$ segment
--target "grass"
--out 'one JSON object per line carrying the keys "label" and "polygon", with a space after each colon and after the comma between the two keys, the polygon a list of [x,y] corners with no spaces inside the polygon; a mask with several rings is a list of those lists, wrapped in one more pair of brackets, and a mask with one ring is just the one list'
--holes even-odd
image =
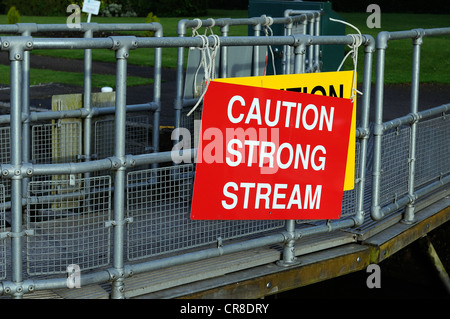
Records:
{"label": "grass", "polygon": [[[422,14],[393,14],[389,13],[381,14],[381,29],[371,29],[366,26],[366,20],[370,13],[340,13],[344,20],[358,27],[362,34],[370,34],[376,39],[377,34],[382,31],[394,31],[409,30],[419,28],[427,29],[431,28],[450,27],[450,15]],[[442,36],[440,37],[428,37],[423,39],[423,44],[421,48],[421,66],[420,81],[424,83],[443,83],[450,84],[450,36]],[[402,40],[389,41],[386,53],[385,83],[407,83],[411,81],[412,56],[412,47],[410,39]],[[363,53],[362,48],[358,57],[359,65],[358,72],[362,75]],[[346,27],[346,33],[357,33],[354,29],[350,27]],[[346,69],[351,69],[351,63],[346,63]],[[375,67],[372,72],[375,79]],[[374,55],[374,67],[376,63],[376,59]]]}
{"label": "grass", "polygon": [[[42,69],[36,70],[31,68],[30,75],[30,85],[35,85],[47,83],[58,83],[83,86],[84,81],[84,74],[79,72],[68,72]],[[115,75],[92,74],[92,80],[94,87],[98,87],[98,88],[107,86],[111,87],[115,87],[116,83],[116,79]],[[127,76],[127,84],[130,86],[144,85],[153,83],[153,79],[131,76]],[[0,84],[10,85],[10,77],[9,66],[4,65],[0,65]]]}
{"label": "grass", "polygon": [[[401,14],[381,13],[381,29],[371,29],[366,26],[366,20],[370,13],[340,13],[344,20],[351,23],[359,28],[363,34],[369,34],[375,37],[381,31],[387,31],[408,30],[416,28],[433,28],[450,26],[450,15],[414,14]],[[445,83],[450,84],[450,36],[445,37],[425,38],[421,53],[421,73],[420,78],[422,82]],[[390,41],[386,56],[386,72],[385,77],[386,83],[405,83],[411,81],[411,40]],[[131,52],[128,63],[143,66],[153,66],[154,57],[152,49],[142,48]],[[33,54],[74,59],[83,59],[83,50],[36,50],[31,53]],[[247,17],[247,11],[237,10],[226,11],[222,10],[210,10],[207,16],[198,18],[205,19],[209,17],[216,18],[225,17],[238,18]],[[55,17],[31,17],[22,16],[20,22],[27,22],[57,24],[62,24],[66,23],[67,16]],[[160,18],[160,22],[163,26],[165,36],[177,36],[177,22],[183,18]],[[99,23],[145,23],[145,18],[119,18],[93,17],[92,21]],[[163,66],[172,68],[176,67],[176,49],[166,47],[163,51]],[[108,50],[93,50],[93,60],[108,62],[115,62],[114,52]],[[237,26],[231,28],[230,35],[247,35],[247,26]],[[41,82],[54,81],[56,75],[63,76],[52,71],[48,75],[49,79],[44,78],[44,72],[40,71]],[[359,73],[362,74],[363,50],[359,51]],[[136,78],[130,81],[130,85],[149,80]],[[69,82],[79,77],[70,73],[65,81]],[[6,24],[6,16],[2,15],[0,19],[0,24]],[[350,59],[345,65],[345,69],[352,69]],[[110,83],[109,76],[102,76],[102,81]],[[356,33],[352,28],[347,27],[346,33]],[[133,32],[137,36],[142,36],[142,32]],[[101,85],[94,81],[96,87]],[[0,82],[5,81],[0,76]],[[185,17],[191,19],[195,17]],[[376,62],[374,58],[374,66]]]}
{"label": "grass", "polygon": [[[128,63],[143,66],[154,66],[154,50],[143,48],[142,49],[131,51]],[[31,52],[33,54],[74,59],[83,59],[84,55],[84,50],[67,50],[61,49],[59,50],[38,50]],[[23,16],[20,22],[26,23],[51,24],[65,24],[67,17],[57,17]],[[93,17],[92,22],[108,24],[121,23],[145,23],[145,18],[141,17],[122,17],[118,18],[100,17]],[[198,17],[202,19],[227,17],[236,18],[247,17],[247,11],[237,10],[210,10],[209,15],[204,17]],[[178,36],[177,31],[177,24],[182,18],[163,17],[160,22],[163,26],[164,36],[170,37],[174,37]],[[175,48],[165,48],[163,52],[163,67],[175,68],[177,61],[177,54]],[[93,60],[107,62],[115,62],[114,52],[107,50],[93,50]],[[232,28],[230,35],[247,35],[247,26],[237,26]],[[6,24],[7,20],[6,16],[0,14],[0,24]],[[126,33],[141,37],[143,32],[138,31]],[[219,30],[216,26],[213,31],[219,35]],[[192,19],[196,17],[184,17],[187,19]]]}

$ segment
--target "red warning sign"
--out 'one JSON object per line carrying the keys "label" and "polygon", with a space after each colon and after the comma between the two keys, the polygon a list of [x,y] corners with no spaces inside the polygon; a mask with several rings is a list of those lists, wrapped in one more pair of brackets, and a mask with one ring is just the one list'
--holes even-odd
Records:
{"label": "red warning sign", "polygon": [[191,214],[191,219],[204,220],[318,219],[336,219],[340,217],[353,106],[351,100],[340,98],[216,82],[212,81],[209,86],[204,101]]}

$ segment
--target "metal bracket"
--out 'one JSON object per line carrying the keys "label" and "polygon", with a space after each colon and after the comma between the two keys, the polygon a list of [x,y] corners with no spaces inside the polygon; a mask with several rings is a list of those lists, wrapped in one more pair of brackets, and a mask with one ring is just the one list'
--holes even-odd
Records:
{"label": "metal bracket", "polygon": [[136,49],[138,45],[137,38],[134,36],[112,36],[110,37],[109,37],[113,42],[112,50],[116,51],[116,59],[128,59],[129,55],[129,50]]}
{"label": "metal bracket", "polygon": [[7,238],[17,238],[25,236],[34,236],[35,233],[34,230],[25,230],[21,232],[6,232],[0,233],[0,240],[3,240]]}
{"label": "metal bracket", "polygon": [[33,49],[33,38],[30,36],[10,36],[6,37],[1,37],[1,51],[9,51],[9,61],[22,61],[24,56],[23,51],[29,51]]}
{"label": "metal bracket", "polygon": [[76,176],[74,174],[70,174],[69,177],[69,186],[75,186],[76,184]]}
{"label": "metal bracket", "polygon": [[120,226],[132,223],[133,221],[133,217],[128,217],[121,221],[116,221],[114,220],[110,221],[106,221],[105,223],[105,227]]}
{"label": "metal bracket", "polygon": [[223,241],[221,237],[219,236],[217,239],[217,247],[221,256],[223,253]]}

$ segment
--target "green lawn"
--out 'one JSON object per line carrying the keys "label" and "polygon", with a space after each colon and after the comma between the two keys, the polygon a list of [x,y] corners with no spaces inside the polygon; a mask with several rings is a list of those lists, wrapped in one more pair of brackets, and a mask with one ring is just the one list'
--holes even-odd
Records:
{"label": "green lawn", "polygon": [[[370,13],[341,13],[343,19],[357,26],[363,34],[370,34],[375,37],[379,32],[384,30],[388,31],[407,30],[418,28],[433,28],[450,26],[450,15],[412,14],[399,14],[381,13],[381,29],[369,29],[366,25],[366,20]],[[426,38],[422,47],[421,76],[421,82],[429,82],[450,83],[450,36],[434,38]],[[386,83],[400,83],[409,82],[411,77],[411,40],[403,40],[399,41],[390,41],[386,56]],[[136,49],[130,53],[129,63],[146,66],[153,66],[153,49]],[[34,50],[32,54],[63,57],[74,59],[83,59],[83,50]],[[233,11],[211,10],[208,16],[198,18],[205,19],[209,17],[215,18],[226,17],[238,18],[247,17],[247,11]],[[145,18],[115,18],[93,17],[91,22],[106,23],[145,23]],[[21,17],[21,22],[27,22],[61,24],[66,23],[66,17],[25,17]],[[177,22],[183,18],[161,18],[160,22],[163,26],[165,36],[176,36]],[[176,64],[176,49],[170,48],[163,48],[163,66],[174,68]],[[109,50],[94,50],[93,55],[93,60],[115,62],[114,53]],[[248,30],[246,26],[231,27],[230,35],[246,35]],[[42,78],[41,82],[54,82],[56,72],[48,72],[49,79]],[[359,73],[362,69],[363,53],[360,49],[360,64]],[[2,15],[0,19],[0,24],[6,24],[6,16]],[[352,28],[347,27],[347,33],[356,33]],[[136,78],[134,83],[149,80]],[[74,75],[70,75],[66,81],[73,81]],[[142,36],[142,32],[134,32],[135,36]],[[346,63],[345,69],[351,68],[351,63]],[[0,78],[0,82],[5,81]]]}
{"label": "green lawn", "polygon": [[[84,80],[84,74],[79,72],[67,72],[43,69],[36,70],[31,68],[30,75],[30,85],[34,85],[48,83],[59,83],[83,86]],[[92,77],[93,86],[98,88],[107,86],[111,87],[115,87],[116,83],[116,79],[115,75],[93,74]],[[129,86],[144,85],[153,83],[153,79],[133,76],[127,76],[127,83]],[[0,65],[0,84],[5,84],[9,85],[10,81],[10,77],[9,66],[4,65]]]}
{"label": "green lawn", "polygon": [[[393,14],[387,13],[381,14],[381,29],[371,29],[366,26],[366,20],[369,14],[367,13],[340,13],[344,20],[358,27],[363,34],[370,34],[376,39],[377,34],[382,31],[394,31],[409,30],[419,28],[427,29],[431,28],[450,27],[450,15],[420,14]],[[443,36],[441,37],[430,37],[424,38],[421,50],[421,69],[420,78],[421,82],[440,83],[445,83],[450,84],[450,36]],[[389,41],[386,53],[385,83],[403,83],[411,81],[412,54],[411,39],[401,40]],[[360,65],[359,72],[362,72],[363,51],[361,48],[359,57]],[[350,27],[346,27],[346,33],[355,33],[354,29]],[[348,62],[345,69],[349,69],[350,65]],[[373,78],[375,78],[375,67],[373,70]],[[376,63],[376,59],[374,55],[374,68]]]}

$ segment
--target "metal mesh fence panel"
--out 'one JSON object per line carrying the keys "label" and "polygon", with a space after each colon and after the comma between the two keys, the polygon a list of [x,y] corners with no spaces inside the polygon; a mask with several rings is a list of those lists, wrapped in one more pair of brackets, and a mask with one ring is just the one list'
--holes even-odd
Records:
{"label": "metal mesh fence panel", "polygon": [[10,161],[10,127],[0,127],[0,142],[2,146],[0,149],[0,163],[9,163]]}
{"label": "metal mesh fence panel", "polygon": [[[150,118],[148,115],[127,115],[126,128],[126,154],[142,154],[147,153],[149,148]],[[95,122],[95,140],[94,145],[97,158],[105,158],[114,155],[114,133],[115,127],[113,118],[109,118],[107,119],[99,120]]]}
{"label": "metal mesh fence panel", "polygon": [[[110,254],[111,238],[110,229],[107,222],[111,220],[111,180],[109,176],[103,176],[74,180],[33,181],[29,183],[27,195],[28,202],[26,211],[27,229],[34,233],[26,238],[27,260],[27,270],[30,275],[65,273],[67,265],[76,264],[83,270],[96,268],[110,264]],[[74,192],[74,183],[76,183],[75,187],[78,191]]]}
{"label": "metal mesh fence panel", "polygon": [[[10,127],[0,127],[0,164],[6,164],[10,163],[10,157],[11,153],[10,146]],[[2,183],[4,187],[4,193],[5,199],[10,197],[11,189],[11,181],[8,179],[3,179]]]}
{"label": "metal mesh fence panel", "polygon": [[[11,159],[11,146],[10,133],[10,129],[9,125],[4,127],[0,127],[0,164],[6,164],[10,163]],[[5,200],[11,196],[11,181],[8,179],[3,179],[2,183],[4,187],[4,192]]]}
{"label": "metal mesh fence panel", "polygon": [[[355,186],[352,190],[348,190],[343,192],[342,204],[341,213],[341,218],[344,217],[352,216],[356,214],[357,192],[357,181],[359,177],[360,155],[360,142],[358,139],[355,146]],[[309,223],[313,222],[317,222],[317,220],[312,221],[310,220],[297,220],[296,223],[299,224]]]}
{"label": "metal mesh fence panel", "polygon": [[360,142],[357,140],[355,150],[355,186],[352,190],[344,191],[343,196],[342,202],[341,217],[353,216],[356,212],[355,210],[356,206],[357,186],[357,182],[360,164]]}
{"label": "metal mesh fence panel", "polygon": [[[58,121],[54,123],[33,125],[31,129],[32,153],[32,161],[37,164],[49,164],[62,163],[77,162],[80,154],[82,154],[82,123],[79,121],[70,121],[67,119],[63,121]],[[59,179],[64,180],[70,178],[66,175],[61,175],[52,177],[43,175],[31,177],[33,181],[38,181]],[[81,177],[78,173],[77,178]]]}
{"label": "metal mesh fence panel", "polygon": [[[6,255],[6,237],[4,238],[0,238],[0,279],[2,279],[6,278],[6,264],[7,260]],[[0,234],[5,233],[6,229],[5,212],[4,206],[2,205],[0,207]],[[5,201],[5,189],[4,185],[0,184],[0,204],[5,204],[4,203]]]}
{"label": "metal mesh fence panel", "polygon": [[95,151],[94,151],[96,155],[99,159],[108,157],[113,155],[114,149],[114,119],[106,119],[104,120],[99,120],[95,122]]}
{"label": "metal mesh fence panel", "polygon": [[284,221],[199,221],[190,219],[190,209],[192,197],[194,166],[193,164],[182,165],[130,172],[127,177],[127,210],[128,216],[133,218],[133,222],[128,225],[128,259],[133,260],[205,245],[216,242],[219,237],[225,240],[258,233],[284,226]]}
{"label": "metal mesh fence panel", "polygon": [[408,166],[410,139],[410,126],[405,126],[385,133],[382,138],[381,171],[380,198],[380,203],[387,204],[396,200],[396,198],[406,193],[408,188],[408,174],[409,170]]}
{"label": "metal mesh fence panel", "polygon": [[32,128],[32,158],[35,163],[43,164],[60,163],[76,162],[81,152],[81,142],[82,138],[81,131],[81,122],[58,122],[50,124],[34,125]]}
{"label": "metal mesh fence panel", "polygon": [[424,121],[418,123],[416,149],[415,186],[418,187],[442,176],[450,172],[450,115],[446,115],[441,117],[431,119]]}
{"label": "metal mesh fence panel", "polygon": [[[202,114],[202,109],[203,105],[201,103],[196,110],[195,110],[188,118],[187,113],[190,109],[187,110],[187,112],[182,114],[180,121],[180,128],[186,129],[190,132],[191,136],[191,143],[190,147],[195,148],[198,146],[198,139],[200,135],[201,118]],[[188,147],[187,144],[186,147]]]}

